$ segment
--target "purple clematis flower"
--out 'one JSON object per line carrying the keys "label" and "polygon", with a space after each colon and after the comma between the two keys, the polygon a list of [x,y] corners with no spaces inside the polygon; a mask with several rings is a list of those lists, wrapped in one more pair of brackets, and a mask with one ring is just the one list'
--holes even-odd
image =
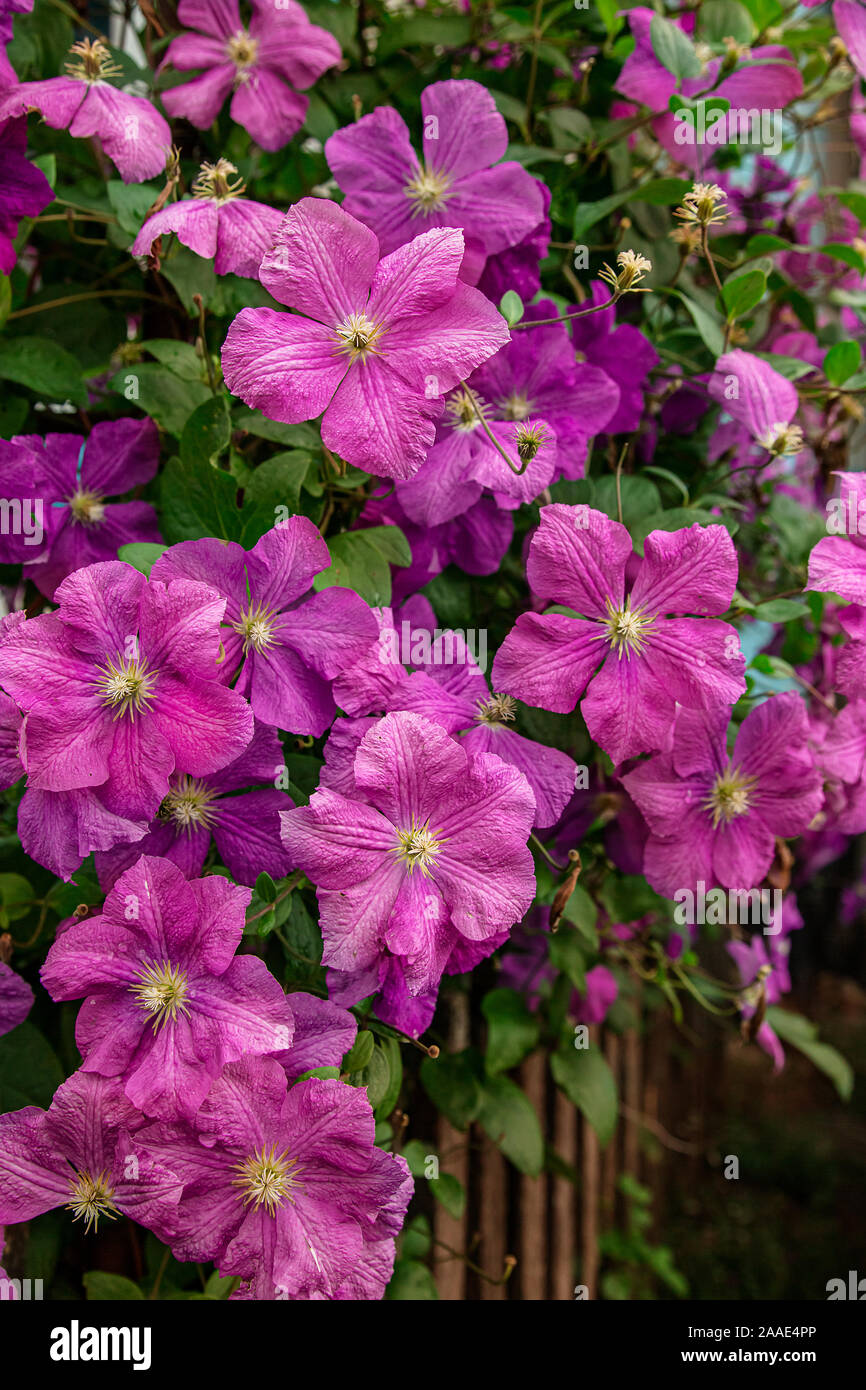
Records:
{"label": "purple clematis flower", "polygon": [[215,164],[204,163],[192,186],[193,197],[169,204],[144,223],[131,249],[133,255],[153,255],[153,247],[158,238],[172,232],[177,234],[179,241],[204,259],[213,259],[215,274],[222,275],[232,273],[251,278],[257,278],[262,258],[273,244],[283,219],[281,211],[244,197],[245,186],[242,181],[232,181],[232,175],[237,173],[236,166],[221,157]]}
{"label": "purple clematis flower", "polygon": [[[118,845],[95,856],[95,867],[104,892],[143,854],[161,857],[176,863],[188,879],[201,874],[212,842],[235,880],[251,887],[260,873],[266,872],[276,879],[286,875],[292,866],[281,842],[279,812],[295,805],[285,791],[277,789],[277,778],[285,771],[283,750],[275,729],[257,723],[250,745],[224,769],[198,779],[177,772],[171,776],[169,791],[146,835],[135,842]],[[253,790],[243,790],[256,783],[261,784]]]}
{"label": "purple clematis flower", "polygon": [[415,155],[405,123],[392,106],[381,107],[331,136],[324,148],[333,175],[346,195],[343,207],[375,232],[384,255],[434,227],[462,227],[466,248],[460,277],[475,285],[489,256],[501,253],[536,233],[546,213],[538,182],[517,162],[500,163],[508,145],[507,125],[488,89],[474,81],[449,80],[430,85],[420,94],[423,123],[423,160]]}
{"label": "purple clematis flower", "polygon": [[866,606],[866,473],[839,473],[839,499],[835,502],[834,513],[827,525],[834,533],[818,541],[809,556],[807,589],[834,593],[854,604]]}
{"label": "purple clematis flower", "polygon": [[[612,434],[636,431],[644,418],[644,383],[648,373],[659,363],[658,355],[646,337],[633,324],[617,324],[615,306],[570,320],[570,330],[578,361],[600,370],[619,388],[619,403],[606,423],[607,432]],[[600,305],[610,300],[610,288],[597,279],[591,283],[590,305]]]}
{"label": "purple clematis flower", "polygon": [[752,710],[740,726],[732,754],[728,755],[726,737],[730,711],[723,708],[702,711],[682,709],[677,714],[671,751],[649,759],[622,778],[651,829],[644,856],[644,871],[650,884],[666,897],[683,888],[692,891],[701,880],[708,887],[748,890],[760,884],[773,862],[776,837],[794,837],[803,833],[822,806],[822,786],[809,745],[805,704],[797,693],[775,695]]}
{"label": "purple clematis flower", "polygon": [[171,116],[184,118],[203,131],[213,124],[228,95],[232,94],[230,115],[264,150],[277,151],[285,146],[303,123],[309,101],[294,89],[306,89],[342,58],[338,42],[329,32],[311,23],[302,6],[293,0],[252,0],[252,17],[248,27],[243,24],[237,0],[180,0],[177,19],[193,31],[172,39],[164,61],[180,71],[202,69],[201,76],[162,93],[163,104]]}
{"label": "purple clematis flower", "polygon": [[253,736],[253,714],[244,698],[218,681],[219,627],[226,603],[213,589],[184,579],[151,582],[130,566],[118,561],[88,566],[65,579],[56,592],[58,611],[26,620],[14,613],[0,625],[0,681],[27,716],[26,749],[22,753],[30,787],[43,792],[93,791],[98,788],[100,799],[114,815],[149,822],[169,791],[169,775],[179,767],[195,778],[216,771],[238,756]]}
{"label": "purple clematis flower", "polygon": [[228,389],[275,420],[294,424],[322,415],[322,441],[348,462],[380,475],[405,478],[417,471],[434,439],[433,419],[442,411],[440,399],[510,339],[504,319],[482,294],[457,279],[464,248],[462,231],[450,228],[430,230],[381,260],[375,235],[334,203],[307,197],[290,208],[273,249],[262,259],[260,282],[279,301],[298,312],[291,315],[264,308],[244,308],[231,325],[221,355]]}
{"label": "purple clematis flower", "polygon": [[[406,622],[401,633],[393,626],[383,625],[377,645],[363,663],[351,668],[335,683],[335,694],[341,707],[352,717],[382,711],[411,711],[428,718],[456,736],[471,753],[493,753],[525,775],[536,800],[535,826],[550,827],[558,820],[575,789],[576,765],[567,754],[524,737],[508,726],[516,719],[517,702],[510,697],[492,694],[483,673],[460,633],[437,631],[432,642],[427,632],[410,633]],[[399,654],[402,637],[405,660],[408,656],[416,670],[410,676],[402,665],[392,664],[393,654]],[[341,757],[347,775],[354,762],[354,749],[344,746]],[[332,756],[329,778],[336,773]]]}
{"label": "purple clematis flower", "polygon": [[0,272],[9,276],[16,265],[17,255],[14,244],[20,220],[25,217],[34,217],[53,201],[54,193],[43,173],[25,157],[26,141],[26,119],[0,121]]}
{"label": "purple clematis flower", "polygon": [[579,1001],[575,1013],[578,1022],[590,1025],[596,1025],[603,1022],[618,995],[618,985],[615,977],[606,966],[600,964],[585,972],[585,990],[577,992]]}
{"label": "purple clematis flower", "polygon": [[119,546],[134,542],[160,542],[156,513],[150,504],[138,501],[112,503],[106,500],[113,494],[124,493],[149,481],[156,473],[159,461],[159,436],[153,421],[146,417],[98,423],[86,439],[79,435],[14,436],[0,451],[0,486],[5,496],[23,495],[40,501],[45,535],[40,548],[14,538],[0,539],[0,558],[24,560],[24,578],[31,578],[46,596],[52,599],[59,584],[74,571],[100,561],[115,560]]}
{"label": "purple clematis flower", "polygon": [[413,1187],[405,1160],[374,1147],[374,1116],[364,1091],[334,1080],[309,1079],[287,1089],[286,1074],[274,1060],[247,1058],[226,1068],[212,1088],[196,1119],[196,1129],[178,1125],[151,1125],[135,1137],[143,1152],[177,1173],[184,1185],[175,1234],[165,1235],[180,1260],[215,1260],[222,1276],[239,1275],[246,1283],[237,1296],[262,1300],[354,1297],[353,1289],[367,1289],[356,1296],[381,1299],[393,1265],[394,1246]]}
{"label": "purple clematis flower", "polygon": [[116,166],[124,182],[133,183],[156,177],[164,169],[171,145],[171,132],[165,120],[148,100],[128,94],[111,85],[108,79],[120,75],[104,39],[98,38],[91,42],[88,38],[72,46],[71,53],[74,61],[67,65],[67,75],[20,84],[0,94],[0,121],[36,110],[52,129],[68,129],[70,135],[77,138],[98,137],[105,153]]}
{"label": "purple clematis flower", "polygon": [[313,523],[306,517],[294,515],[265,534],[248,553],[239,544],[207,539],[183,542],[165,551],[153,567],[152,578],[165,581],[198,580],[213,586],[226,600],[222,642],[225,655],[222,664],[227,682],[237,675],[236,690],[248,698],[257,719],[296,734],[320,736],[330,724],[337,710],[329,686],[339,671],[362,655],[376,638],[377,623],[366,603],[350,590],[335,587],[309,594],[315,576],[330,565],[329,549]]}
{"label": "purple clematis flower", "polygon": [[632,559],[632,541],[625,527],[590,507],[555,504],[542,508],[539,527],[530,544],[526,577],[539,602],[565,604],[575,613],[521,614],[493,661],[493,686],[534,706],[569,713],[586,688],[581,708],[590,736],[618,763],[635,754],[665,747],[676,704],[701,708],[733,703],[744,691],[744,662],[735,628],[712,618],[728,609],[737,579],[737,555],[728,532],[722,526],[695,526],[673,533],[656,531],[649,534],[635,580],[626,595],[626,567]]}
{"label": "purple clematis flower", "polygon": [[[467,387],[460,387],[448,397],[433,447],[415,477],[397,484],[397,499],[412,520],[421,525],[436,526],[468,510],[488,487],[500,506],[511,508],[533,500],[558,474],[577,479],[583,475],[590,438],[607,426],[619,403],[619,388],[600,368],[576,364],[566,328],[559,323],[516,333],[510,342],[472,375]],[[511,470],[488,436],[488,429],[516,467],[526,465],[521,475]],[[542,319],[557,312],[551,301],[542,301],[531,310]]]}
{"label": "purple clematis flower", "polygon": [[796,387],[766,362],[751,353],[736,349],[718,358],[708,384],[709,393],[740,425],[745,427],[755,442],[775,456],[782,457],[798,453],[803,447],[802,430],[792,424],[799,402]]}
{"label": "purple clematis flower", "polygon": [[73,1219],[83,1221],[86,1231],[97,1230],[100,1222],[124,1215],[143,1225],[165,1231],[172,1231],[182,1186],[173,1173],[134,1146],[131,1135],[144,1120],[130,1103],[117,1082],[79,1070],[59,1087],[47,1112],[33,1106],[0,1115],[0,1223],[21,1223],[57,1207],[72,1211]]}
{"label": "purple clematis flower", "polygon": [[317,886],[324,943],[323,964],[350,974],[365,998],[365,978],[390,956],[398,958],[409,995],[433,996],[450,957],[462,940],[472,949],[505,931],[525,913],[534,892],[532,861],[526,842],[535,816],[535,799],[524,776],[491,753],[472,754],[437,725],[414,713],[389,713],[363,736],[353,761],[358,800],[320,787],[307,806],[282,814],[283,836],[291,857]]}
{"label": "purple clematis flower", "polygon": [[0,959],[0,1036],[17,1027],[28,1015],[32,1006],[34,997],[30,985],[7,964]]}
{"label": "purple clematis flower", "polygon": [[284,1051],[291,1045],[293,1026],[291,1010],[281,988],[259,957],[235,954],[242,939],[250,892],[218,876],[188,881],[178,867],[166,860],[145,856],[121,876],[107,896],[101,916],[66,924],[50,949],[41,973],[44,986],[55,1000],[86,998],[77,1018],[76,1038],[85,1071],[121,1079],[126,1096],[142,1113],[158,1118],[193,1117],[224,1066],[240,1058]]}
{"label": "purple clematis flower", "polygon": [[[0,86],[8,86],[17,82],[18,78],[5,49],[13,37],[14,15],[29,13],[33,10],[34,0],[0,0]],[[2,1245],[0,1245],[0,1255],[2,1255]]]}

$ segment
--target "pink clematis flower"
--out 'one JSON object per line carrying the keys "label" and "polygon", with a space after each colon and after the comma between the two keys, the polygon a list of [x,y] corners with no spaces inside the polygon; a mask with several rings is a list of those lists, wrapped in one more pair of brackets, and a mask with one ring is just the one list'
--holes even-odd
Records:
{"label": "pink clematis flower", "polygon": [[366,603],[351,590],[333,586],[311,594],[313,578],[330,564],[329,550],[314,524],[306,517],[294,515],[265,534],[249,552],[239,545],[210,539],[182,542],[162,554],[154,566],[150,577],[168,582],[184,579],[210,584],[226,599],[225,620],[221,633],[224,655],[221,665],[226,681],[236,679],[235,689],[248,698],[255,716],[264,723],[304,735],[321,736],[337,714],[330,683],[345,666],[358,659],[376,638],[377,623]]}
{"label": "pink clematis flower", "polygon": [[22,1223],[57,1207],[71,1211],[74,1220],[83,1221],[85,1231],[98,1230],[100,1221],[126,1216],[144,1225],[172,1231],[182,1184],[170,1170],[135,1148],[131,1135],[144,1122],[117,1082],[79,1070],[58,1088],[47,1112],[33,1106],[0,1115],[0,1223]]}
{"label": "pink clematis flower", "polygon": [[464,247],[462,231],[454,229],[430,230],[380,261],[376,235],[331,202],[306,197],[289,210],[274,247],[261,262],[260,281],[277,300],[298,312],[290,315],[263,308],[244,308],[231,325],[221,355],[228,389],[275,420],[294,424],[322,415],[322,442],[349,462],[379,475],[406,478],[418,470],[435,438],[433,422],[441,410],[440,398],[510,339],[504,319],[482,294],[458,280]]}
{"label": "pink clematis flower", "polygon": [[283,219],[281,212],[264,204],[243,197],[245,186],[242,181],[232,181],[232,175],[237,173],[236,167],[222,157],[214,164],[204,163],[192,186],[194,197],[170,204],[145,221],[131,249],[133,255],[153,255],[153,244],[162,236],[174,232],[182,243],[204,259],[213,259],[215,274],[222,275],[232,273],[251,278],[257,278],[262,258],[272,245]]}
{"label": "pink clematis flower", "polygon": [[708,392],[739,425],[745,428],[758,445],[777,458],[799,453],[803,446],[803,435],[799,427],[792,424],[798,409],[799,397],[795,386],[761,358],[740,349],[736,349],[718,358],[708,384]]}
{"label": "pink clematis flower", "polygon": [[293,1018],[283,989],[257,956],[235,954],[242,939],[250,892],[217,875],[188,881],[176,864],[146,855],[120,877],[106,899],[101,916],[63,925],[41,971],[43,983],[54,1000],[85,999],[76,1023],[76,1039],[85,1072],[120,1078],[126,1096],[142,1113],[158,1118],[193,1117],[224,1066],[242,1057],[286,1051],[292,1042]]}
{"label": "pink clematis flower", "polygon": [[[469,383],[449,395],[434,445],[417,475],[395,487],[399,503],[415,523],[431,527],[467,512],[486,488],[493,492],[499,506],[512,509],[535,498],[557,477],[579,478],[583,476],[590,439],[606,427],[619,406],[619,388],[601,368],[576,362],[566,327],[559,323],[518,331],[508,344],[471,376]],[[533,306],[532,315],[542,319],[556,314],[552,301],[541,301]],[[512,471],[490,439],[488,429],[516,467],[524,466],[523,474]]]}
{"label": "pink clematis flower", "polygon": [[760,884],[772,864],[776,837],[796,837],[805,831],[823,803],[822,784],[808,740],[809,732],[804,702],[795,691],[771,697],[751,711],[741,725],[731,755],[727,749],[728,709],[678,711],[671,750],[653,757],[622,778],[652,831],[644,853],[644,870],[649,883],[666,897],[702,882],[708,887],[748,890]]}
{"label": "pink clematis flower", "polygon": [[159,464],[159,436],[155,425],[148,417],[98,422],[87,437],[75,434],[13,436],[11,442],[0,441],[0,488],[4,496],[40,499],[44,532],[41,545],[31,544],[33,538],[0,537],[0,559],[24,561],[24,577],[32,579],[43,594],[52,599],[60,583],[74,571],[100,561],[114,560],[121,545],[134,542],[160,542],[155,508],[143,501],[111,502],[112,495],[126,493],[154,478]]}
{"label": "pink clematis flower", "polygon": [[171,132],[165,120],[148,100],[125,93],[112,85],[108,79],[120,75],[104,39],[77,42],[71,50],[74,61],[67,65],[67,75],[20,84],[0,95],[0,121],[38,110],[48,125],[55,129],[68,129],[71,136],[78,138],[98,137],[105,153],[116,166],[124,182],[133,183],[152,178],[164,169],[171,145]]}
{"label": "pink clematis flower", "polygon": [[142,1153],[176,1173],[184,1185],[175,1231],[164,1234],[179,1259],[214,1259],[221,1274],[240,1276],[244,1282],[235,1297],[260,1300],[381,1299],[393,1268],[394,1246],[414,1186],[405,1159],[374,1147],[374,1116],[365,1092],[334,1080],[308,1079],[288,1088],[285,1071],[271,1058],[247,1058],[224,1069],[191,1126],[153,1125],[134,1137]]}
{"label": "pink clematis flower", "polygon": [[448,80],[430,85],[420,94],[424,129],[422,161],[414,153],[406,124],[392,106],[381,107],[331,136],[324,149],[334,177],[346,194],[344,209],[374,231],[384,254],[395,250],[419,234],[437,227],[458,227],[464,230],[466,249],[460,277],[475,285],[489,256],[504,252],[537,231],[546,211],[538,182],[517,162],[500,163],[508,142],[506,122],[497,109],[492,94],[477,82]]}
{"label": "pink clematis flower", "polygon": [[539,708],[568,713],[586,689],[581,708],[590,736],[618,763],[635,754],[664,747],[677,704],[700,708],[732,704],[744,691],[744,662],[735,628],[712,618],[728,609],[737,579],[737,556],[729,534],[722,526],[693,527],[673,533],[651,532],[631,590],[626,594],[626,567],[632,560],[632,541],[626,528],[595,509],[554,504],[543,508],[527,561],[527,579],[539,602],[564,604],[575,613],[521,614],[493,661],[493,686]]}
{"label": "pink clematis flower", "polygon": [[218,681],[219,627],[226,603],[211,587],[181,579],[166,583],[150,581],[126,563],[115,561],[85,567],[66,578],[57,591],[58,611],[27,620],[20,614],[9,615],[0,627],[0,681],[27,716],[26,746],[20,749],[31,789],[46,792],[96,791],[113,815],[149,822],[169,790],[169,776],[177,767],[197,777],[224,767],[248,745],[253,733],[253,715],[245,699]]}
{"label": "pink clematis flower", "polygon": [[202,69],[201,76],[163,93],[163,104],[171,116],[184,118],[200,129],[211,127],[227,97],[232,94],[230,116],[266,151],[282,149],[302,125],[309,102],[294,89],[307,89],[328,69],[340,62],[341,50],[333,35],[311,23],[302,6],[293,0],[252,0],[253,15],[248,28],[243,24],[237,0],[180,0],[177,19],[193,31],[172,39],[164,61],[180,71]]}
{"label": "pink clematis flower", "polygon": [[[324,943],[323,964],[346,974],[347,991],[337,996],[342,1004],[365,997],[383,984],[380,967],[396,961],[401,977],[400,997],[425,1001],[411,1029],[419,1032],[429,1021],[441,975],[461,945],[487,954],[493,942],[526,912],[534,892],[532,861],[526,842],[535,816],[535,799],[523,774],[488,752],[472,754],[437,725],[414,713],[389,713],[364,734],[354,758],[355,798],[319,788],[307,806],[283,813],[283,836],[290,855],[317,886]],[[385,1016],[394,1016],[398,1001],[385,999]]]}

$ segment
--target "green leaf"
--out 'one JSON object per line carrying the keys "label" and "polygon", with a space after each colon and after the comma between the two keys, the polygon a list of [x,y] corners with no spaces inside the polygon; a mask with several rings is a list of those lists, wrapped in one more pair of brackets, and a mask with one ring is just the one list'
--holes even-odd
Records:
{"label": "green leaf", "polygon": [[771,233],[758,233],[749,238],[745,248],[747,257],[755,257],[781,251],[790,251],[792,245],[783,238]]}
{"label": "green leaf", "polygon": [[158,543],[143,543],[131,543],[121,546],[118,551],[118,558],[131,565],[140,572],[148,576],[153,565],[159,557],[169,547]]}
{"label": "green leaf", "polygon": [[754,616],[765,621],[784,623],[803,617],[809,616],[810,611],[807,603],[786,599],[774,599],[757,605],[754,610]]}
{"label": "green leaf", "polygon": [[536,1112],[524,1092],[507,1077],[494,1076],[485,1081],[482,1091],[479,1121],[490,1138],[510,1161],[522,1172],[536,1177],[542,1170],[544,1159],[544,1141]]}
{"label": "green leaf", "polygon": [[839,387],[858,371],[861,361],[861,348],[859,343],[854,341],[842,341],[835,344],[829,349],[824,358],[823,367],[824,375],[830,383]]}
{"label": "green leaf", "polygon": [[82,1275],[88,1301],[144,1301],[144,1295],[140,1287],[131,1280],[119,1274],[100,1271],[91,1271]]}
{"label": "green leaf", "polygon": [[551,1071],[555,1082],[569,1099],[584,1115],[598,1137],[600,1143],[605,1146],[613,1136],[616,1124],[618,1106],[615,1080],[607,1061],[597,1047],[576,1049],[572,1046],[553,1053],[550,1059]]}
{"label": "green leaf", "polygon": [[734,320],[747,314],[759,304],[766,290],[767,280],[766,276],[762,271],[752,270],[728,280],[722,287],[722,296],[729,320]]}
{"label": "green leaf", "polygon": [[192,344],[171,339],[153,339],[144,341],[141,346],[161,364],[167,367],[177,376],[204,384],[204,364]]}
{"label": "green leaf", "polygon": [[853,1092],[854,1072],[846,1058],[833,1047],[819,1040],[817,1027],[804,1017],[777,1006],[771,1006],[767,1009],[766,1020],[781,1039],[798,1049],[821,1071],[830,1079],[842,1100],[848,1102]]}
{"label": "green leaf", "polygon": [[254,890],[263,901],[269,903],[273,903],[277,896],[277,888],[272,878],[269,873],[262,871],[255,880]]}
{"label": "green leaf", "polygon": [[[662,504],[658,489],[650,479],[637,475],[624,475],[620,481],[623,525],[630,526],[647,515],[661,510]],[[613,520],[618,520],[618,510],[616,480],[611,474],[595,479],[594,508],[604,512]]]}
{"label": "green leaf", "polygon": [[184,463],[196,464],[201,462],[213,464],[228,447],[231,435],[231,422],[226,397],[220,396],[207,399],[193,411],[185,423],[180,439],[180,455]]}
{"label": "green leaf", "polygon": [[420,1065],[420,1078],[428,1095],[436,1107],[457,1129],[464,1130],[478,1117],[482,1096],[480,1081],[467,1053],[442,1054],[435,1060],[426,1057]]}
{"label": "green leaf", "polygon": [[54,1093],[64,1080],[64,1072],[56,1055],[40,1031],[31,1023],[26,1020],[0,1038],[0,1113],[20,1109],[28,1105],[49,1106]]}
{"label": "green leaf", "polygon": [[362,1029],[358,1034],[353,1046],[343,1059],[342,1068],[343,1072],[351,1073],[363,1070],[371,1061],[375,1043],[375,1037],[369,1029]]}
{"label": "green leaf", "polygon": [[185,425],[196,408],[213,399],[209,388],[200,381],[192,381],[177,376],[169,369],[158,363],[138,363],[133,366],[124,368],[114,376],[109,384],[111,389],[153,418],[162,429],[180,439]]}
{"label": "green leaf", "polygon": [[106,190],[111,206],[117,217],[119,226],[127,233],[130,242],[135,238],[144,222],[148,211],[158,196],[158,190],[155,186],[137,183],[125,184],[119,180],[113,179],[106,184]]}
{"label": "green leaf", "polygon": [[82,367],[77,358],[51,339],[25,335],[0,341],[0,378],[22,385],[39,397],[52,402],[64,403],[68,401],[82,409],[88,405],[88,395],[82,376]]}
{"label": "green leaf", "polygon": [[270,506],[272,511],[278,505],[284,506],[291,515],[299,510],[301,488],[311,468],[312,456],[308,451],[291,449],[278,453],[257,466],[246,479],[244,485],[245,503],[250,502]]}
{"label": "green leaf", "polygon": [[520,322],[524,312],[523,302],[518,294],[514,290],[509,290],[502,296],[499,306],[499,310],[510,327]]}
{"label": "green leaf", "polygon": [[596,906],[586,889],[577,882],[566,904],[563,913],[563,919],[574,925],[590,949],[596,949],[598,945],[598,936],[596,925],[598,915]]}
{"label": "green leaf", "polygon": [[626,189],[594,202],[579,203],[574,214],[572,229],[573,240],[580,244],[588,231],[599,222],[634,196],[634,190]]}
{"label": "green leaf", "polygon": [[393,1276],[385,1291],[385,1299],[392,1301],[430,1301],[437,1300],[439,1296],[432,1274],[428,1267],[419,1260],[404,1258],[396,1260]]}
{"label": "green leaf", "polygon": [[235,428],[290,448],[313,450],[321,452],[321,441],[317,430],[307,423],[286,424],[269,420],[258,410],[241,409],[234,412],[234,424]]}
{"label": "green leaf", "polygon": [[742,44],[749,45],[754,37],[755,29],[748,11],[738,0],[706,0],[699,12],[696,28],[697,37],[704,42],[715,45],[721,45],[728,36],[732,37]]}
{"label": "green leaf", "polygon": [[411,552],[403,532],[395,526],[383,526],[339,534],[327,540],[332,564],[314,578],[313,586],[316,591],[329,587],[338,586],[352,589],[373,606],[385,606],[390,603],[391,593],[390,564],[405,566],[411,564]]}
{"label": "green leaf", "polygon": [[724,337],[722,329],[716,318],[702,306],[681,291],[672,290],[682,301],[691,317],[703,342],[715,359],[724,353]]}
{"label": "green leaf", "polygon": [[701,75],[701,64],[693,45],[683,31],[675,24],[659,16],[655,16],[650,23],[650,37],[653,50],[660,63],[679,80],[697,77]]}
{"label": "green leaf", "polygon": [[239,540],[240,514],[237,504],[237,483],[231,475],[214,467],[204,459],[192,464],[174,456],[167,463],[160,477],[158,487],[161,514],[161,527],[164,538],[171,545],[183,540],[210,537],[226,540]]}
{"label": "green leaf", "polygon": [[532,1050],[538,1040],[540,1024],[538,1018],[530,1012],[522,996],[516,991],[504,988],[487,992],[482,1001],[482,1011],[488,1024],[488,1034],[485,1061],[486,1070],[490,1076],[506,1071],[515,1066]]}
{"label": "green leaf", "polygon": [[572,985],[581,992],[586,988],[584,942],[579,931],[568,924],[561,923],[558,932],[550,936],[548,943],[548,950],[550,961],[557,970],[568,978]]}
{"label": "green leaf", "polygon": [[11,923],[27,916],[31,909],[34,897],[34,890],[28,879],[17,873],[0,873],[0,928],[5,929]]}
{"label": "green leaf", "polygon": [[639,201],[661,206],[673,206],[681,202],[684,195],[692,186],[689,180],[673,177],[650,180],[630,195],[630,201]]}

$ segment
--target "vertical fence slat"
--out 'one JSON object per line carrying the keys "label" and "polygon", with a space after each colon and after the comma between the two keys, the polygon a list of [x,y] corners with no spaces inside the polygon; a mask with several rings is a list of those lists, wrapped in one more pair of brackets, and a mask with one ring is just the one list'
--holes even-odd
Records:
{"label": "vertical fence slat", "polygon": [[[520,1186],[518,1265],[516,1273],[520,1299],[534,1301],[545,1300],[547,1296],[547,1176],[543,1173],[537,1178],[523,1175]],[[531,1055],[521,1067],[520,1084],[543,1123],[546,1111],[547,1056],[540,1051]]]}

